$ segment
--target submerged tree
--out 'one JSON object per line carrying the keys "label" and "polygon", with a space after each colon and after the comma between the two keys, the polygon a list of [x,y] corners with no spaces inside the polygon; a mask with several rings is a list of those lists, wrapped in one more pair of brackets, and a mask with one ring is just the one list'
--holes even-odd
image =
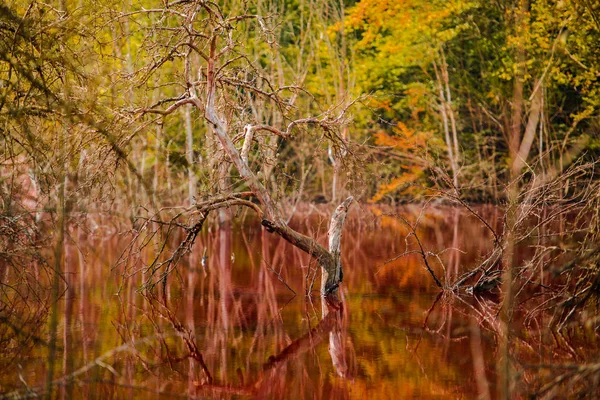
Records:
{"label": "submerged tree", "polygon": [[[334,293],[342,279],[340,252],[342,225],[353,198],[349,197],[334,211],[329,228],[329,250],[316,241],[290,228],[277,198],[281,194],[268,189],[270,183],[253,169],[253,157],[257,170],[261,169],[261,161],[278,163],[277,154],[269,150],[264,139],[277,137],[281,140],[288,141],[307,133],[317,134],[327,141],[335,152],[346,155],[349,151],[349,145],[341,136],[339,130],[346,121],[346,112],[351,103],[340,103],[325,111],[319,109],[308,92],[298,84],[287,85],[274,82],[262,74],[262,66],[275,56],[277,48],[270,25],[273,16],[257,14],[248,4],[239,9],[232,5],[222,7],[214,3],[201,1],[175,1],[162,8],[142,8],[122,15],[144,25],[146,36],[139,51],[147,54],[136,72],[136,85],[150,88],[154,78],[163,81],[161,92],[170,96],[131,111],[139,116],[158,115],[162,125],[169,125],[169,116],[179,108],[190,105],[197,110],[208,131],[207,138],[214,137],[225,157],[219,163],[232,164],[237,171],[236,175],[220,174],[217,195],[205,196],[184,213],[177,215],[176,220],[187,215],[192,223],[187,225],[188,237],[167,261],[152,264],[153,272],[165,265],[161,279],[165,278],[182,254],[189,250],[210,211],[231,206],[245,206],[257,211],[265,229],[279,235],[317,260],[323,269],[322,295]],[[296,103],[300,96],[317,115],[301,115]],[[259,199],[260,207],[244,198],[249,196]],[[257,46],[261,51],[253,54],[248,50]]]}

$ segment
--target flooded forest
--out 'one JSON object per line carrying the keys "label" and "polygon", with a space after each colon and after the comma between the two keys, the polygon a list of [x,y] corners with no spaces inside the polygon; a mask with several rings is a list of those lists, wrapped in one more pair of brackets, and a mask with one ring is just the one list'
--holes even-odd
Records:
{"label": "flooded forest", "polygon": [[0,6],[0,399],[529,399],[598,398],[600,392],[600,2],[591,0],[47,0],[6,0]]}

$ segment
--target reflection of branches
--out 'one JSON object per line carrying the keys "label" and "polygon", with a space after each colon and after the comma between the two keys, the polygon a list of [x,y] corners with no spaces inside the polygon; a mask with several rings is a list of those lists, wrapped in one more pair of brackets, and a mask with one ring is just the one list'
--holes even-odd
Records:
{"label": "reflection of branches", "polygon": [[[529,369],[546,370],[553,372],[554,378],[531,395],[534,397],[551,399],[562,395],[564,388],[560,387],[567,384],[569,385],[569,394],[578,398],[583,398],[591,395],[596,391],[589,391],[589,382],[597,382],[600,374],[600,363],[587,364],[537,365],[526,365],[525,367]],[[560,373],[557,371],[565,371]]]}
{"label": "reflection of branches", "polygon": [[[114,348],[104,353],[89,363],[77,369],[71,373],[53,381],[51,386],[57,386],[70,383],[74,381],[80,376],[85,374],[96,367],[104,368],[112,374],[118,376],[118,372],[107,361],[111,358],[119,354],[124,353],[138,354],[137,347],[141,345],[148,345],[157,340],[164,340],[165,338],[183,336],[178,332],[167,334],[154,335],[138,339],[134,341],[128,342]],[[37,398],[44,394],[45,385],[37,387],[28,387],[25,392],[17,391],[11,392],[1,396],[1,398],[12,399],[16,398],[21,399],[36,397]]]}
{"label": "reflection of branches", "polygon": [[[331,334],[340,336],[344,317],[344,309],[343,304],[330,297],[326,306],[328,311],[322,320],[305,334],[291,343],[276,355],[270,356],[255,379],[248,380],[248,377],[240,376],[238,386],[223,382],[221,383],[210,377],[205,383],[197,383],[197,390],[208,393],[221,393],[255,395],[267,389],[268,385],[273,385],[272,379],[281,376],[277,372],[290,361],[313,349],[320,344]],[[190,331],[181,325],[167,308],[161,305],[161,314],[170,321],[180,337],[185,341],[188,348],[197,349],[194,344],[194,340],[190,335]],[[334,356],[343,360],[333,359],[334,364],[345,365],[344,356],[338,349]]]}
{"label": "reflection of branches", "polygon": [[205,362],[203,357],[196,344],[195,339],[190,329],[181,324],[177,318],[167,306],[157,301],[148,294],[145,298],[153,308],[154,311],[160,316],[168,320],[173,328],[183,340],[185,345],[188,350],[188,354],[183,358],[191,358],[197,361],[205,375],[209,384],[213,382],[213,378]]}
{"label": "reflection of branches", "polygon": [[[544,332],[548,329],[547,316],[542,313],[542,305],[555,300],[552,295],[546,299],[540,298],[541,303],[535,312],[530,312],[530,303],[522,303],[514,312],[528,311],[527,317],[529,321],[527,330],[521,334],[512,332],[512,340],[519,344],[511,347],[511,352],[505,356],[510,360],[511,370],[521,375],[526,374],[523,378],[529,385],[520,389],[536,398],[553,398],[560,397],[567,391],[582,398],[591,396],[598,389],[591,383],[600,378],[600,364],[593,362],[581,364],[555,363],[562,352],[566,360],[581,359],[579,348],[572,342],[577,339],[560,334],[560,330],[552,330],[555,342],[546,343]],[[502,334],[502,328],[498,316],[501,305],[497,300],[476,296],[469,299],[450,291],[445,294],[459,301],[453,307],[470,322],[472,346],[477,346],[471,351],[481,351],[481,340],[479,331],[483,328],[497,340]],[[487,393],[485,371],[482,366],[483,360],[478,354],[473,354],[473,367],[479,372],[478,385],[480,393]],[[445,336],[438,331],[426,329],[427,322],[439,303],[440,294],[427,313],[424,324],[424,329],[432,334]],[[531,359],[541,361],[537,364],[531,363]],[[535,320],[533,324],[537,327],[533,329],[531,320]],[[544,363],[543,359],[548,359],[550,363]],[[463,331],[455,328],[454,331]]]}
{"label": "reflection of branches", "polygon": [[[430,308],[428,310],[422,326],[423,331],[427,331],[427,327],[428,321],[433,311],[443,295],[443,292],[440,292],[436,297]],[[416,345],[414,350],[415,352],[417,351],[422,339],[422,335],[421,335]]]}
{"label": "reflection of branches", "polygon": [[[236,206],[243,206],[254,210],[261,217],[263,211],[255,204],[243,198],[250,196],[249,191],[227,195],[222,195],[197,204],[179,212],[166,222],[159,217],[162,212],[172,210],[172,208],[161,209],[150,218],[140,217],[143,222],[135,232],[133,239],[121,255],[119,263],[126,261],[130,258],[134,249],[139,253],[143,248],[147,246],[158,231],[150,229],[154,225],[158,225],[158,229],[166,229],[166,234],[154,259],[145,270],[152,272],[145,285],[152,288],[156,283],[161,282],[165,285],[168,276],[176,267],[181,258],[190,251],[195,241],[211,211]],[[166,259],[162,259],[163,254],[167,249],[168,240],[177,227],[185,232],[185,237]],[[164,266],[164,269],[157,281],[152,281],[153,275]],[[186,223],[180,222],[184,217],[193,222]],[[141,240],[141,242],[136,248],[135,244]],[[144,238],[141,233],[145,232]]]}
{"label": "reflection of branches", "polygon": [[334,329],[339,328],[343,314],[343,303],[336,303],[327,305],[330,311],[316,326],[300,338],[295,340],[278,354],[274,356],[270,356],[268,360],[263,366],[263,370],[266,372],[275,368],[279,365],[288,361],[312,349],[322,342],[327,335]]}
{"label": "reflection of branches", "polygon": [[[420,218],[421,213],[414,224],[411,224],[402,214],[394,214],[390,216],[400,219],[409,230],[409,234],[405,238],[406,251],[398,256],[386,261],[381,267],[400,258],[412,254],[419,254],[421,257],[427,270],[432,277],[437,287],[443,289],[444,287],[429,264],[428,257],[431,256],[435,256],[439,260],[438,254],[433,253],[425,250],[419,237],[416,231]],[[408,241],[411,236],[414,237],[418,247],[416,250],[409,250],[409,245]]]}
{"label": "reflection of branches", "polygon": [[13,331],[17,336],[21,336],[28,340],[31,339],[34,343],[39,345],[48,346],[47,340],[46,341],[35,334],[30,332],[28,332],[12,323],[7,316],[0,315],[0,322],[13,330]]}

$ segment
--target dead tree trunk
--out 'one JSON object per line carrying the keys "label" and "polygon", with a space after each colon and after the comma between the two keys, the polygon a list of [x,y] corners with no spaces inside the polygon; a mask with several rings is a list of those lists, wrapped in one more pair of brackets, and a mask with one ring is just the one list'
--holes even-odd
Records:
{"label": "dead tree trunk", "polygon": [[280,210],[276,205],[267,191],[254,174],[246,162],[240,155],[227,132],[227,127],[214,108],[213,95],[209,94],[206,106],[206,116],[216,137],[242,177],[247,183],[253,193],[259,200],[264,208],[262,224],[269,232],[274,232],[293,245],[306,252],[319,262],[323,272],[321,294],[325,296],[334,293],[343,279],[340,250],[343,224],[349,207],[353,200],[353,196],[348,198],[338,206],[332,217],[328,234],[329,238],[329,251],[320,245],[317,241],[290,228],[282,217]]}
{"label": "dead tree trunk", "polygon": [[[249,161],[249,154],[256,132],[261,131],[287,140],[291,139],[294,128],[300,125],[305,125],[331,131],[344,124],[343,118],[348,106],[336,117],[332,118],[329,112],[321,114],[321,118],[308,117],[291,121],[284,130],[274,126],[262,124],[260,120],[248,121],[246,114],[237,112],[242,106],[236,107],[231,104],[234,98],[241,102],[246,97],[237,97],[242,92],[250,92],[275,104],[278,113],[287,113],[293,100],[280,98],[280,90],[268,92],[255,86],[255,82],[240,79],[236,63],[243,63],[252,71],[257,70],[249,59],[238,54],[244,46],[236,40],[234,33],[236,21],[258,18],[260,27],[263,22],[258,16],[225,17],[220,9],[211,3],[201,3],[197,9],[183,4],[174,5],[181,11],[174,12],[177,18],[185,17],[186,33],[179,37],[179,46],[189,49],[185,55],[185,91],[181,96],[156,103],[154,107],[141,109],[145,113],[170,114],[180,107],[191,104],[202,112],[211,132],[219,143],[225,155],[237,170],[241,178],[262,205],[262,210],[249,202],[243,204],[260,212],[263,226],[269,231],[277,234],[318,261],[323,271],[322,296],[335,293],[343,277],[340,252],[342,228],[349,207],[354,199],[350,197],[338,206],[332,217],[329,230],[329,249],[325,249],[317,241],[290,228],[283,217],[283,213],[265,185],[252,170]],[[196,73],[192,74],[190,58],[192,54],[196,55],[203,65],[198,67]],[[209,202],[210,209],[222,208],[232,204],[222,201],[219,206]],[[166,109],[160,109],[160,105],[168,102],[174,102]],[[199,14],[202,10],[206,17],[200,24]],[[204,219],[206,214],[199,203],[196,208],[201,211]],[[236,146],[237,140],[244,140],[239,150]],[[235,132],[240,126],[244,126],[243,132]],[[300,89],[288,86],[296,92]],[[221,192],[228,190],[222,187]],[[229,197],[235,198],[235,193]]]}
{"label": "dead tree trunk", "polygon": [[205,114],[215,135],[221,144],[224,150],[252,191],[264,207],[264,212],[262,224],[270,232],[274,232],[295,246],[306,252],[319,262],[323,272],[321,294],[325,296],[335,292],[343,279],[340,250],[343,224],[349,207],[353,200],[353,196],[348,198],[338,206],[332,217],[328,234],[329,238],[329,250],[327,250],[313,239],[290,228],[282,217],[281,212],[272,199],[270,195],[251,170],[246,160],[242,158],[230,137],[224,119],[220,117],[214,105],[215,87],[211,79],[214,66],[214,62],[208,61],[208,93],[205,108]]}

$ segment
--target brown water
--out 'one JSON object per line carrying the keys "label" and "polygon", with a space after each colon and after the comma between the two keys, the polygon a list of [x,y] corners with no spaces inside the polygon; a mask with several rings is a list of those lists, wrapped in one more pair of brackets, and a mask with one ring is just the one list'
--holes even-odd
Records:
{"label": "brown water", "polygon": [[[159,298],[150,299],[139,289],[148,275],[143,267],[152,261],[159,238],[140,253],[131,252],[128,263],[116,264],[132,235],[122,234],[113,219],[92,215],[69,227],[70,240],[66,243],[64,272],[68,287],[60,299],[53,395],[57,398],[269,398],[280,399],[329,398],[471,398],[495,396],[498,320],[498,299],[447,295],[441,296],[418,256],[412,255],[385,262],[405,251],[407,230],[399,219],[382,215],[379,209],[354,210],[346,225],[342,244],[344,273],[340,304],[321,305],[317,268],[310,258],[275,235],[262,231],[256,220],[244,219],[244,228],[212,225],[196,242],[193,253],[181,260],[176,272],[170,275],[164,298],[159,285],[154,291]],[[421,216],[417,232],[426,249],[439,255],[441,263],[433,259],[432,264],[440,279],[451,281],[460,273],[474,267],[491,247],[492,236],[478,220],[453,208],[429,209]],[[580,361],[598,355],[594,332],[576,331],[581,340],[563,340],[549,329],[552,313],[529,314],[518,308],[515,326],[514,368],[518,378],[517,394],[551,373],[527,365]],[[47,319],[28,309],[30,326],[43,340],[22,348],[9,341],[2,353],[3,369],[0,373],[0,394],[17,390],[21,395],[44,392],[48,370]],[[326,216],[313,209],[294,219],[292,225],[325,241]],[[414,222],[421,210],[416,206],[397,209]],[[490,207],[479,210],[491,220],[497,220],[497,211]],[[543,303],[543,296],[527,304],[530,308]],[[177,235],[168,242],[172,248],[182,236]],[[305,296],[315,278],[312,296]],[[5,325],[2,331],[7,336],[11,330]],[[526,259],[526,249],[519,256]]]}

